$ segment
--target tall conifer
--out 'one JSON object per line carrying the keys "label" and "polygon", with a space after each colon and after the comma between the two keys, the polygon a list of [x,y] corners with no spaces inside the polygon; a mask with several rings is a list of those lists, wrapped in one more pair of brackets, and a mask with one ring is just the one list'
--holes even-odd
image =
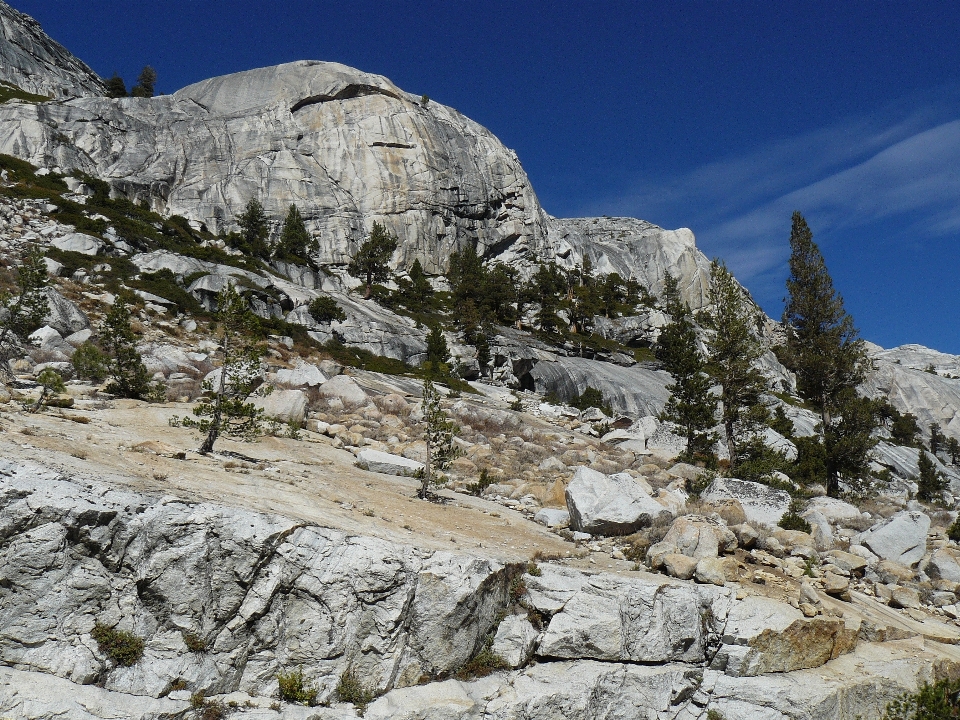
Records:
{"label": "tall conifer", "polygon": [[869,449],[876,443],[869,438],[873,423],[866,418],[867,408],[853,390],[864,378],[869,366],[863,341],[859,337],[852,318],[844,309],[843,299],[836,291],[822,255],[803,216],[797,211],[792,217],[790,270],[783,318],[787,340],[781,359],[797,376],[799,394],[816,407],[821,416],[821,431],[827,463],[827,488],[830,495],[838,494],[840,476],[854,476],[867,471]]}

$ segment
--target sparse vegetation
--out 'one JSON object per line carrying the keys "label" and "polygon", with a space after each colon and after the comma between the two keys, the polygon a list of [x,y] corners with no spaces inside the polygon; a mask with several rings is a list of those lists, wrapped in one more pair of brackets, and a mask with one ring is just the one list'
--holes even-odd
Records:
{"label": "sparse vegetation", "polygon": [[366,708],[376,697],[376,693],[363,684],[352,668],[348,668],[342,673],[337,685],[335,692],[341,701],[353,704],[362,715]]}
{"label": "sparse vegetation", "polygon": [[331,296],[321,296],[314,299],[309,303],[308,310],[312,318],[319,323],[328,323],[335,320],[341,322],[345,321],[347,318],[346,314]]}
{"label": "sparse vegetation", "polygon": [[306,680],[301,667],[287,673],[281,672],[277,675],[280,700],[307,706],[314,706],[317,700],[318,690]]}
{"label": "sparse vegetation", "polygon": [[145,646],[144,640],[127,631],[115,629],[97,622],[91,632],[91,636],[96,641],[101,652],[108,656],[118,665],[128,667],[134,665],[142,658]]}
{"label": "sparse vegetation", "polygon": [[882,720],[950,720],[960,716],[960,680],[943,679],[931,684],[926,683],[915,693],[905,693],[887,704]]}
{"label": "sparse vegetation", "polygon": [[182,636],[183,640],[189,651],[193,653],[204,653],[207,649],[207,642],[202,636],[197,633],[190,631],[183,631]]}

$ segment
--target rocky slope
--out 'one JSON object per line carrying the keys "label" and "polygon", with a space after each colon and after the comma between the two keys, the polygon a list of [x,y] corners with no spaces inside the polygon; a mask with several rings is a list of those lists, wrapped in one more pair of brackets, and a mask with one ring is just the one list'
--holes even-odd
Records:
{"label": "rocky slope", "polygon": [[32,18],[12,8],[5,2],[0,2],[0,80],[34,94],[60,99],[84,96],[96,96],[104,94],[103,82],[88,66],[71,54],[68,50],[45,34],[38,23]]}

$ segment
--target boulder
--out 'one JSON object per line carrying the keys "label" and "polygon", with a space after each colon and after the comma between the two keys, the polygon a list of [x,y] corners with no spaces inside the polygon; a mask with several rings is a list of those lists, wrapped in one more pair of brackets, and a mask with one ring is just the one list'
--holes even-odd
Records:
{"label": "boulder", "polygon": [[580,467],[566,488],[565,495],[572,529],[593,534],[614,535],[630,534],[643,527],[649,526],[655,518],[670,514],[665,508],[644,492],[640,485],[630,476],[624,473],[609,476],[585,467]]}
{"label": "boulder", "polygon": [[307,397],[301,390],[283,390],[275,389],[265,396],[255,396],[250,400],[254,405],[263,411],[265,416],[283,422],[298,424],[302,424],[305,418],[307,407]]}
{"label": "boulder", "polygon": [[702,510],[705,513],[715,513],[721,517],[728,526],[738,525],[746,522],[746,516],[743,508],[738,500],[730,499],[725,500],[703,501]]}
{"label": "boulder", "polygon": [[960,583],[960,563],[958,563],[956,555],[949,550],[941,548],[935,551],[931,556],[924,569],[927,575],[934,580],[940,579],[956,583]]}
{"label": "boulder", "polygon": [[323,384],[327,379],[320,369],[315,365],[309,363],[301,362],[292,369],[281,369],[277,371],[275,380],[276,384],[292,388],[307,387],[314,387]]}
{"label": "boulder", "polygon": [[881,558],[908,566],[914,565],[920,561],[926,552],[926,536],[930,526],[930,517],[919,511],[901,511],[877,526],[857,536],[855,541],[866,546],[872,552]]}
{"label": "boulder", "polygon": [[534,515],[534,521],[548,527],[557,528],[561,528],[569,526],[570,520],[570,516],[567,510],[555,508],[543,508]]}
{"label": "boulder", "polygon": [[727,567],[727,563],[726,559],[717,557],[703,557],[697,563],[694,575],[696,581],[702,583],[708,583],[723,587],[726,581]]}
{"label": "boulder", "polygon": [[423,463],[403,457],[380,451],[369,449],[364,449],[357,454],[357,465],[370,471],[384,474],[404,476],[414,476],[425,468]]}
{"label": "boulder", "polygon": [[554,456],[549,456],[540,462],[538,469],[545,472],[567,472],[567,466],[558,458]]}
{"label": "boulder", "polygon": [[319,396],[330,399],[339,399],[345,407],[358,407],[366,404],[369,399],[366,393],[356,382],[352,377],[345,375],[338,375],[320,385]]}
{"label": "boulder", "polygon": [[825,572],[823,579],[823,588],[825,593],[835,596],[842,596],[848,594],[850,581],[849,578],[828,572]]}
{"label": "boulder", "polygon": [[724,671],[728,675],[744,677],[818,667],[839,656],[853,650],[856,645],[859,623],[851,619],[849,627],[843,619],[821,616],[811,619],[805,618],[802,612],[782,602],[762,596],[749,596],[733,606],[728,616],[720,647],[711,665],[715,669]]}
{"label": "boulder", "polygon": [[68,335],[64,339],[65,341],[75,348],[78,347],[85,342],[89,341],[93,335],[92,331],[89,329],[85,329]]}
{"label": "boulder", "polygon": [[776,526],[789,507],[791,497],[787,492],[759,483],[734,479],[717,477],[701,495],[702,499],[710,502],[731,499],[739,501],[749,522],[771,526]]}
{"label": "boulder", "polygon": [[867,565],[867,561],[859,555],[839,550],[831,550],[825,554],[830,562],[845,571],[854,574],[862,574]]}
{"label": "boulder", "polygon": [[51,353],[58,353],[64,355],[67,359],[73,354],[74,347],[65,341],[59,332],[46,324],[29,335],[28,339],[33,345],[46,352]]}
{"label": "boulder", "polygon": [[62,296],[56,288],[47,286],[46,291],[48,303],[48,313],[44,319],[44,324],[56,329],[61,335],[65,337],[77,332],[91,328],[89,320],[76,304]]}
{"label": "boulder", "polygon": [[679,553],[667,553],[662,556],[662,567],[665,573],[673,577],[683,580],[688,580],[692,578],[698,565],[698,560],[693,557]]}
{"label": "boulder", "polygon": [[679,553],[695,558],[716,557],[721,550],[729,552],[736,548],[737,542],[733,533],[719,522],[709,517],[693,515],[676,518],[662,541],[675,547]]}
{"label": "boulder", "polygon": [[730,590],[710,585],[680,583],[663,578],[645,578],[608,574],[589,575],[570,568],[542,564],[540,577],[525,576],[528,607],[552,616],[538,644],[536,654],[541,657],[566,659],[590,658],[612,662],[704,662],[710,650],[710,637],[722,628],[733,599]]}
{"label": "boulder", "polygon": [[843,524],[844,521],[853,520],[858,520],[862,514],[860,510],[854,505],[838,499],[825,496],[812,498],[807,504],[806,510],[819,512],[830,524]]}
{"label": "boulder", "polygon": [[528,663],[532,656],[539,633],[533,626],[526,615],[513,614],[503,619],[497,629],[491,649],[493,653],[501,657],[512,668],[522,667]]}
{"label": "boulder", "polygon": [[759,538],[759,534],[753,526],[746,523],[734,525],[729,528],[736,536],[739,546],[745,549],[749,549],[753,547]]}
{"label": "boulder", "polygon": [[910,609],[917,609],[921,607],[920,595],[916,589],[901,586],[897,586],[891,589],[890,605],[895,608]]}
{"label": "boulder", "polygon": [[72,233],[64,236],[49,239],[50,245],[62,251],[70,252],[74,252],[85,255],[94,256],[98,254],[103,250],[104,242],[92,236],[81,233]]}

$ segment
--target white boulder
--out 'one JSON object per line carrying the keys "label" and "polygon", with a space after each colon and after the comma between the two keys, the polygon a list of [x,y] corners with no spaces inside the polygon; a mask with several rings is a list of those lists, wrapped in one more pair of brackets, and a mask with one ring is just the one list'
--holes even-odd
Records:
{"label": "white boulder", "polygon": [[330,399],[337,398],[347,407],[364,405],[369,401],[366,393],[356,382],[353,378],[346,375],[339,375],[328,380],[321,385],[319,392],[320,396]]}
{"label": "white boulder", "polygon": [[302,424],[305,418],[307,407],[307,397],[301,390],[285,390],[275,389],[267,395],[251,397],[251,402],[257,407],[263,410],[265,417],[289,423]]}
{"label": "white boulder", "polygon": [[532,657],[538,635],[539,634],[525,615],[512,614],[506,617],[498,626],[491,649],[493,653],[501,657],[512,668],[517,668],[526,665]]}
{"label": "white boulder", "polygon": [[362,468],[374,472],[392,475],[407,476],[414,476],[425,467],[423,463],[400,456],[380,451],[369,449],[362,449],[357,456],[357,464]]}
{"label": "white boulder", "polygon": [[628,534],[651,524],[654,519],[670,512],[649,496],[631,476],[625,473],[608,476],[586,467],[579,467],[565,492],[571,528],[585,533],[611,535]]}
{"label": "white boulder", "polygon": [[50,239],[50,245],[62,251],[79,253],[85,255],[94,256],[100,253],[104,246],[102,241],[92,236],[81,233],[74,233]]}
{"label": "white boulder", "polygon": [[701,495],[702,499],[709,501],[733,499],[739,501],[749,522],[772,526],[776,526],[789,507],[791,498],[787,492],[759,483],[729,478],[717,477]]}
{"label": "white boulder", "polygon": [[865,546],[872,552],[883,559],[892,561],[909,567],[919,562],[926,552],[926,536],[930,526],[930,519],[925,513],[918,511],[901,511],[877,526],[858,535],[855,541]]}
{"label": "white boulder", "polygon": [[567,510],[555,508],[543,508],[534,515],[534,521],[548,527],[555,527],[560,528],[569,526],[570,520],[570,515]]}

